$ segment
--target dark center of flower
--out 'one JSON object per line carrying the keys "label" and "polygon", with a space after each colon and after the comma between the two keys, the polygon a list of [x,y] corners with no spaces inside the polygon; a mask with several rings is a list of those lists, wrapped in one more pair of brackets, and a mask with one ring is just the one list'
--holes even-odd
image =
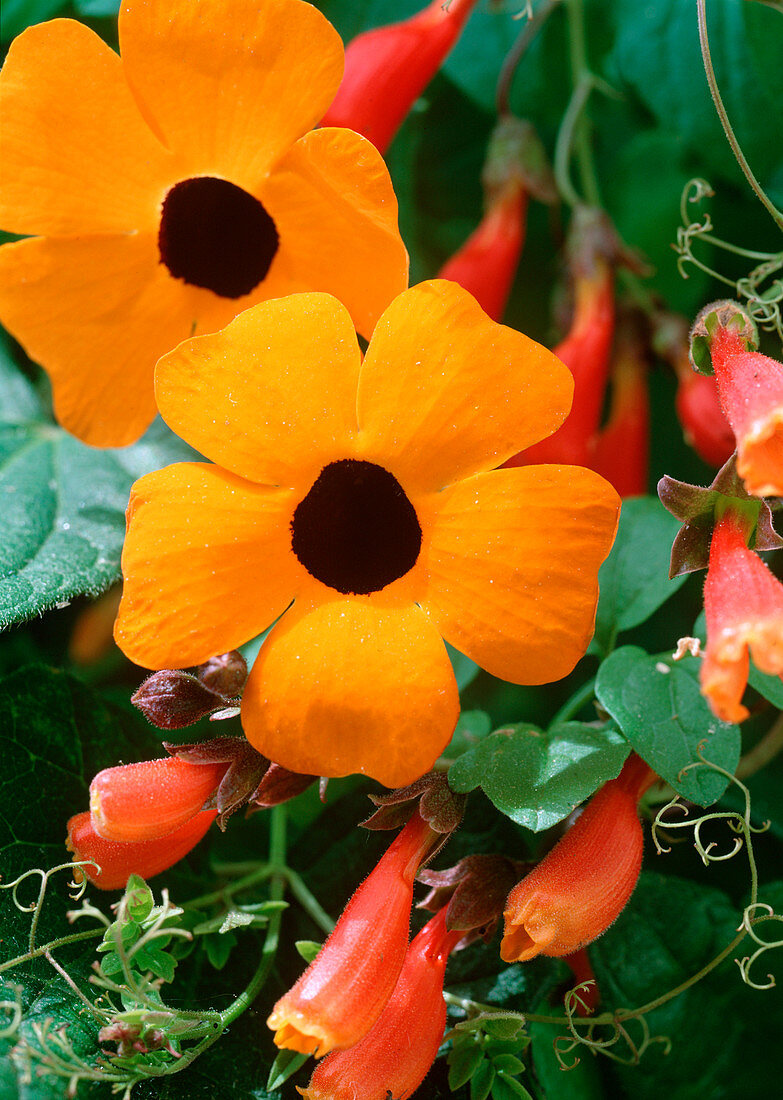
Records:
{"label": "dark center of flower", "polygon": [[389,471],[371,462],[348,459],[331,463],[325,467],[295,511],[291,526],[293,552],[313,577],[342,593],[367,594],[380,590],[409,571],[417,560],[421,545],[422,532],[415,510],[400,484]]}
{"label": "dark center of flower", "polygon": [[246,191],[226,180],[212,177],[195,177],[176,184],[167,194],[163,204],[158,240],[160,257],[173,277],[182,279],[188,284],[208,289],[223,297],[235,299],[249,293],[264,279],[278,250],[279,237],[274,221],[260,202]]}

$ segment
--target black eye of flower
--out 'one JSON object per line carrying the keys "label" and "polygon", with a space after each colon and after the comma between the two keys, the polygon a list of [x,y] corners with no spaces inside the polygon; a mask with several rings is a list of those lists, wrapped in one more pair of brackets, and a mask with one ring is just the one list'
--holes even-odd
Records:
{"label": "black eye of flower", "polygon": [[160,258],[174,277],[183,279],[188,284],[208,289],[223,297],[234,299],[250,293],[267,275],[279,247],[279,237],[274,221],[261,203],[246,191],[226,180],[212,177],[195,177],[176,184],[167,194],[163,204],[158,240]]}

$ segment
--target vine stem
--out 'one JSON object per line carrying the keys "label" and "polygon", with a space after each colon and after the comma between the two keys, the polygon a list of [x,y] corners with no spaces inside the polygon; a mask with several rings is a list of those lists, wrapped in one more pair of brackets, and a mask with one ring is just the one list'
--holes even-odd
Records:
{"label": "vine stem", "polygon": [[783,712],[777,720],[751,750],[741,757],[735,775],[740,779],[747,779],[765,766],[777,755],[783,750]]}
{"label": "vine stem", "polygon": [[544,0],[537,10],[528,18],[527,22],[504,59],[498,79],[496,89],[496,109],[499,117],[510,113],[510,91],[517,68],[521,60],[539,29],[551,12],[562,0]]}
{"label": "vine stem", "polygon": [[590,137],[584,121],[583,111],[592,90],[604,84],[591,71],[588,66],[584,23],[583,0],[564,0],[569,24],[569,50],[573,92],[559,130],[556,143],[554,163],[555,178],[563,199],[572,206],[580,204],[580,199],[570,179],[569,164],[572,152],[576,154],[584,199],[589,205],[600,206],[601,202]]}
{"label": "vine stem", "polygon": [[701,53],[708,84],[715,108],[730,147],[749,185],[759,200],[771,216],[779,228],[783,230],[783,213],[775,207],[762,188],[751,169],[740,146],[732,127],[719,90],[710,52],[706,16],[706,0],[697,0],[698,23]]}
{"label": "vine stem", "polygon": [[52,941],[7,961],[0,965],[0,974],[22,963],[44,955],[57,948],[89,939],[99,938],[103,936],[104,928],[98,928],[71,934]]}
{"label": "vine stem", "polygon": [[595,687],[596,679],[594,676],[584,684],[564,703],[551,720],[551,726],[571,720],[595,695]]}

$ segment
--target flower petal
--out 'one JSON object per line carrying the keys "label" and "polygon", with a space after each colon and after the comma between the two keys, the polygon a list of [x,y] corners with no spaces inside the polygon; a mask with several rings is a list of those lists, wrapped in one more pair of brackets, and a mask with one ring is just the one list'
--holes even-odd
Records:
{"label": "flower petal", "polygon": [[312,293],[264,302],[244,312],[221,332],[189,340],[159,361],[156,373],[156,396],[161,413],[171,428],[215,462],[252,481],[309,487],[326,462],[351,454],[356,431],[355,396],[361,357],[352,322],[345,308],[329,295]]}
{"label": "flower petal", "polygon": [[377,598],[337,598],[318,606],[304,601],[294,604],[264,643],[249,678],[242,704],[242,722],[248,740],[265,755],[293,771],[330,776],[364,773],[391,787],[406,785],[430,769],[451,736],[459,713],[459,700],[453,672],[444,646],[434,627],[414,604],[395,607]]}
{"label": "flower petal", "polygon": [[320,120],[335,94],[341,80],[344,62],[342,42],[333,27],[316,8],[299,0],[210,0],[209,4],[178,3],[173,0],[135,0],[121,8],[119,19],[121,51],[128,80],[145,114],[168,147],[189,157],[193,174],[220,175],[252,192],[285,149]]}
{"label": "flower petal", "polygon": [[124,589],[115,630],[116,643],[131,660],[149,668],[180,667],[201,663],[258,635],[281,614],[308,577],[290,550],[289,522],[295,503],[290,493],[251,485],[207,463],[181,463],[146,475],[134,484],[128,509],[128,530],[122,557]]}
{"label": "flower petal", "polygon": [[421,603],[448,641],[496,677],[520,684],[549,683],[567,674],[583,654],[592,635],[598,592],[597,571],[613,543],[620,503],[614,488],[592,471],[578,467],[536,466],[483,473],[430,498],[437,509],[425,563],[430,576],[427,598]]}
{"label": "flower petal", "polygon": [[0,318],[34,360],[43,365],[52,378],[56,416],[62,425],[85,442],[102,447],[127,445],[139,437],[156,415],[153,387],[153,368],[157,358],[192,331],[200,297],[209,294],[173,280],[158,262],[155,238],[149,234],[130,235],[53,239],[33,238],[9,244],[0,249]]}
{"label": "flower petal", "polygon": [[172,155],[166,151],[146,125],[128,88],[119,57],[90,29],[72,20],[60,19],[29,28],[12,43],[0,79],[0,114],[3,120],[3,184],[0,202],[0,224],[12,233],[57,234],[150,230],[156,226],[160,202],[178,173]]}
{"label": "flower petal", "polygon": [[348,307],[357,329],[369,338],[378,319],[391,300],[407,286],[408,257],[397,226],[397,202],[386,165],[372,144],[349,129],[320,129],[299,140],[275,167],[261,194],[276,223],[281,241],[277,263],[285,270],[296,290],[321,289],[334,295]]}
{"label": "flower petal", "polygon": [[383,314],[370,342],[359,382],[358,419],[368,459],[376,455],[405,483],[422,490],[437,489],[479,471],[494,468],[520,450],[551,434],[568,414],[573,384],[569,370],[549,351],[518,332],[490,320],[467,291],[443,279],[419,284],[399,296]]}

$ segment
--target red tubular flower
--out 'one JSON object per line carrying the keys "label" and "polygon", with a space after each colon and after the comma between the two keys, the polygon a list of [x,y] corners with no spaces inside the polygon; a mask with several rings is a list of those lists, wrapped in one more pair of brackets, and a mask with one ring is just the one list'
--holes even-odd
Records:
{"label": "red tubular flower", "polygon": [[387,850],[379,863],[354,894],[320,952],[291,989],[276,1004],[266,1023],[275,1031],[274,1041],[278,1046],[320,1056],[333,1049],[352,1047],[373,1027],[395,987],[407,950],[414,878],[419,865],[442,839],[417,812]]}
{"label": "red tubular flower", "polygon": [[396,1100],[405,1100],[414,1093],[434,1061],[445,1030],[446,1008],[442,993],[446,965],[449,954],[464,933],[446,929],[446,907],[429,921],[410,944],[395,988],[376,1024],[362,1040],[348,1050],[333,1053],[318,1065],[307,1089],[298,1089],[309,1100],[386,1100],[390,1095]]}
{"label": "red tubular flower", "polygon": [[124,888],[130,875],[135,873],[147,879],[165,870],[183,858],[202,838],[217,815],[217,810],[203,810],[173,831],[156,839],[125,843],[106,840],[95,831],[89,811],[77,814],[68,821],[66,847],[74,854],[74,860],[93,859],[99,865],[100,871],[88,865],[77,869],[76,874],[85,876],[94,885],[101,889],[110,890]]}
{"label": "red tubular flower", "polygon": [[705,587],[704,598],[707,627],[707,650],[700,672],[701,689],[716,716],[726,722],[738,722],[748,717],[749,711],[740,703],[748,678],[750,650],[756,665],[765,673],[783,676],[783,587],[760,558],[747,546],[748,522],[741,514],[729,511],[716,523],[710,545],[709,566]]}
{"label": "red tubular flower", "polygon": [[580,230],[585,233],[587,258],[578,257],[574,265],[574,314],[568,334],[554,349],[554,353],[571,371],[574,381],[574,393],[571,412],[561,427],[554,434],[510,459],[505,466],[519,466],[540,463],[565,463],[586,466],[591,465],[596,434],[599,424],[610,363],[610,355],[615,325],[614,266],[605,254],[606,246],[602,240],[595,244],[592,233],[608,232],[600,220],[593,227],[587,220],[595,212],[588,211],[583,215],[585,228],[577,224],[575,238],[580,241]]}
{"label": "red tubular flower", "polygon": [[685,440],[706,463],[719,468],[728,460],[735,448],[734,435],[721,407],[714,376],[698,374],[687,363],[684,369],[678,373],[678,386],[675,402],[676,411],[684,432]]}
{"label": "red tubular flower", "polygon": [[586,948],[582,948],[564,957],[565,962],[571,970],[576,984],[580,986],[578,993],[579,999],[576,1003],[576,1012],[579,1016],[586,1017],[595,1011],[600,1001],[600,994],[590,959]]}
{"label": "red tubular flower", "polygon": [[637,755],[631,754],[617,778],[605,784],[594,796],[576,822],[548,854],[509,894],[504,915],[505,927],[500,953],[505,962],[526,961],[540,954],[554,957],[569,955],[593,941],[612,924],[626,904],[636,884],[641,866],[643,838],[637,811],[638,800],[655,779],[654,773]]}
{"label": "red tubular flower", "polygon": [[612,397],[608,422],[597,438],[594,457],[589,465],[609,481],[623,498],[643,494],[647,491],[650,437],[646,350],[638,335],[632,331],[620,338],[612,370]]}
{"label": "red tubular flower", "polygon": [[441,269],[438,277],[456,282],[471,294],[493,320],[500,321],[506,306],[524,242],[528,194],[519,180],[513,180],[492,199],[479,226]]}
{"label": "red tubular flower", "polygon": [[94,831],[105,840],[124,842],[148,841],[171,834],[198,814],[211,794],[215,791],[229,766],[226,762],[198,764],[190,764],[174,756],[109,768],[97,773],[90,786],[90,812]]}
{"label": "red tubular flower", "polygon": [[757,496],[783,495],[783,364],[757,352],[748,350],[742,335],[733,325],[719,323],[711,336],[710,351],[720,402],[735,436],[737,448],[737,468],[749,492]]}
{"label": "red tubular flower", "polygon": [[428,6],[408,20],[374,29],[359,35],[347,46],[345,54],[345,72],[337,94],[323,120],[322,125],[349,128],[369,139],[381,153],[386,150],[414,102],[435,74],[459,36],[477,0],[452,0],[447,5],[441,0],[432,0]]}

